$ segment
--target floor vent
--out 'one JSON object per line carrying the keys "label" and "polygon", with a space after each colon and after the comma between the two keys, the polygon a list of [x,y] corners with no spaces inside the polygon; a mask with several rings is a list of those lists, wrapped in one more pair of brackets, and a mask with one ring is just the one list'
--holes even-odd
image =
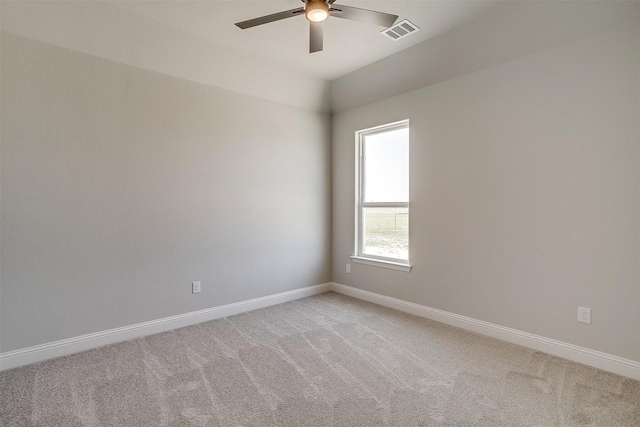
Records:
{"label": "floor vent", "polygon": [[393,40],[398,40],[407,36],[421,29],[406,19],[382,31],[382,33]]}

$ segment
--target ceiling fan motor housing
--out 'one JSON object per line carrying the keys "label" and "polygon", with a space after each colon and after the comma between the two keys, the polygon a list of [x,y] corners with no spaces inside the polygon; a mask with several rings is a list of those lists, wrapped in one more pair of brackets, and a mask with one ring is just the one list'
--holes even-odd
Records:
{"label": "ceiling fan motor housing", "polygon": [[308,0],[306,4],[305,11],[305,15],[310,22],[322,22],[326,20],[329,16],[330,7],[325,0]]}

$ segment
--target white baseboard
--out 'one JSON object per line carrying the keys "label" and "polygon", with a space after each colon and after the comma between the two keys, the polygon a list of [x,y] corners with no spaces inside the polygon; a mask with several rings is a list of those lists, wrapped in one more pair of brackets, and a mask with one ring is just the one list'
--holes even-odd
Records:
{"label": "white baseboard", "polygon": [[71,338],[3,353],[0,353],[0,370],[5,370],[102,346],[162,332],[203,322],[246,312],[323,293],[332,290],[339,293],[440,322],[523,346],[634,379],[640,380],[640,362],[635,361],[517,330],[395,298],[336,283],[326,283],[281,293],[197,311]]}
{"label": "white baseboard", "polygon": [[627,359],[556,340],[498,325],[414,303],[394,298],[337,283],[331,283],[331,290],[349,296],[443,323],[526,347],[594,367],[633,379],[640,380],[640,362]]}
{"label": "white baseboard", "polygon": [[326,283],[267,296],[164,318],[62,340],[7,352],[0,354],[0,370],[9,369],[102,346],[162,332],[220,318],[242,313],[307,297],[326,292],[330,290],[330,283]]}

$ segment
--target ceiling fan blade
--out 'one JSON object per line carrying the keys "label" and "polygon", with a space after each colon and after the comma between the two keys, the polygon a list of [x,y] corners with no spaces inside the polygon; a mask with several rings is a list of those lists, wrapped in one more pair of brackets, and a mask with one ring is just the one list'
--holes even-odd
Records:
{"label": "ceiling fan blade", "polygon": [[236,23],[235,25],[242,29],[246,29],[252,27],[276,21],[300,15],[304,13],[304,8],[298,8],[281,12],[252,19]]}
{"label": "ceiling fan blade", "polygon": [[310,39],[309,52],[312,53],[324,50],[323,49],[323,28],[322,23],[318,23],[310,22]]}
{"label": "ceiling fan blade", "polygon": [[366,23],[382,26],[386,28],[392,26],[399,16],[380,12],[335,4],[334,4],[330,13],[333,16],[340,18]]}

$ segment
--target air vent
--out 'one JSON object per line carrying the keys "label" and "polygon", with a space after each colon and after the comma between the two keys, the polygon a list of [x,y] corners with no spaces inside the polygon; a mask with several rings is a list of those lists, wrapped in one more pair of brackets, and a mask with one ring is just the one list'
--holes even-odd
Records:
{"label": "air vent", "polygon": [[421,29],[406,19],[382,31],[382,33],[393,40],[398,40],[407,36]]}

